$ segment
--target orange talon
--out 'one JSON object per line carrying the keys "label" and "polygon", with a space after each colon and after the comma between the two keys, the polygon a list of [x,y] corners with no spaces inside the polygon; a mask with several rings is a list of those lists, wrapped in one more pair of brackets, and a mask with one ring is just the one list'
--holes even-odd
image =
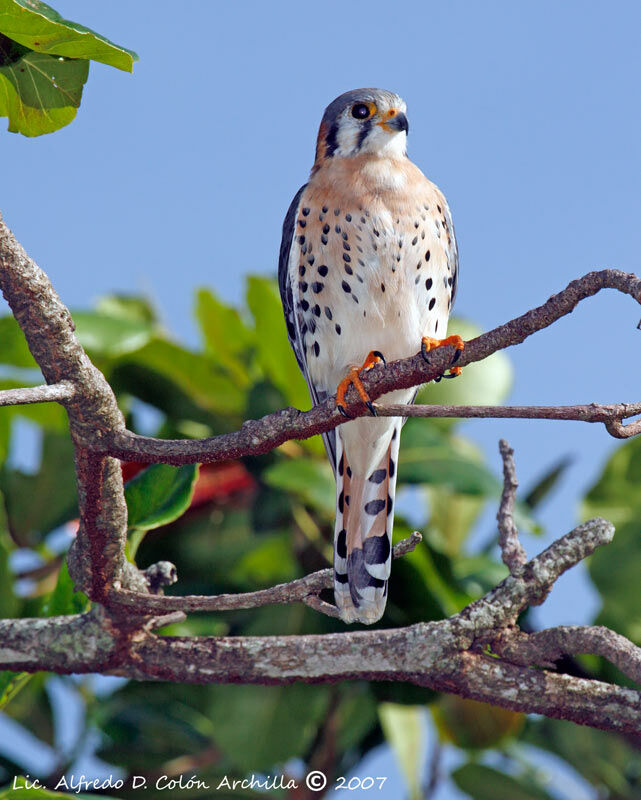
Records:
{"label": "orange talon", "polygon": [[378,363],[386,363],[383,354],[378,351],[370,351],[364,362],[359,369],[352,369],[348,374],[340,383],[337,388],[336,397],[336,405],[341,414],[347,417],[351,416],[345,411],[345,395],[351,383],[355,387],[362,401],[368,408],[374,417],[377,415],[376,411],[360,379],[359,375],[361,371],[368,370]]}
{"label": "orange talon", "polygon": [[[426,360],[427,353],[431,350],[446,346],[454,346],[458,352],[456,353],[452,363],[454,363],[458,358],[465,345],[463,339],[458,335],[453,335],[441,340],[430,337],[422,337],[422,344],[421,351],[423,356]],[[441,377],[455,377],[461,374],[463,368],[457,367],[451,367],[449,375]]]}

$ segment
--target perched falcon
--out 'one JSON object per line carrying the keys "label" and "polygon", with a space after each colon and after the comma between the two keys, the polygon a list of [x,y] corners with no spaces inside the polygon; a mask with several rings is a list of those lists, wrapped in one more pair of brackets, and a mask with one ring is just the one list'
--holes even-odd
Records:
{"label": "perched falcon", "polygon": [[[406,156],[407,107],[399,95],[380,89],[357,89],[338,96],[325,110],[318,135],[316,156],[309,180],[295,195],[284,222],[279,265],[279,282],[289,339],[315,405],[336,392],[340,410],[350,382],[375,414],[357,374],[378,361],[401,359],[430,349],[448,343],[462,350],[460,337],[444,338],[457,283],[457,249],[450,212],[442,194]],[[331,430],[323,439],[337,480],[337,506],[334,543],[335,599],[341,617],[346,622],[374,623],[384,614],[390,572],[393,513],[401,418],[360,418]],[[389,403],[413,403],[416,389],[393,391],[383,397]]]}

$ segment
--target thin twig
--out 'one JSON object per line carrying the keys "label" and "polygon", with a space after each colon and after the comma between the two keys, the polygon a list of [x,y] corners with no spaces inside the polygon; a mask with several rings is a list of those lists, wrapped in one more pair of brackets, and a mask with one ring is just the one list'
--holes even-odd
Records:
{"label": "thin twig", "polygon": [[503,468],[504,484],[497,517],[499,533],[499,544],[501,551],[502,559],[512,574],[517,573],[527,561],[527,556],[519,540],[518,534],[513,515],[518,484],[513,456],[514,452],[505,439],[500,439],[499,444],[499,449],[503,462]]}
{"label": "thin twig", "polygon": [[[180,596],[151,595],[129,590],[114,590],[105,601],[109,608],[123,607],[141,614],[154,614],[175,611],[191,612],[233,610],[254,608],[272,604],[282,604],[301,602],[329,616],[337,616],[336,607],[319,599],[320,592],[333,586],[333,570],[328,568],[310,574],[302,578],[266,589],[253,592],[207,596],[194,595]],[[393,558],[399,558],[414,550],[422,540],[421,534],[415,531],[411,536],[395,545],[393,549]]]}
{"label": "thin twig", "polygon": [[8,406],[46,402],[64,402],[72,399],[75,393],[75,385],[70,381],[62,381],[48,385],[46,384],[37,386],[11,389],[0,391],[0,406]]}

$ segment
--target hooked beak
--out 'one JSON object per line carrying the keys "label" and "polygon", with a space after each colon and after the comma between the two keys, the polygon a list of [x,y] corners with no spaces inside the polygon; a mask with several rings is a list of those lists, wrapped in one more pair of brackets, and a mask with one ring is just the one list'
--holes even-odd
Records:
{"label": "hooked beak", "polygon": [[385,119],[378,123],[381,127],[390,132],[398,132],[403,131],[407,134],[409,130],[409,124],[406,115],[402,112],[392,109],[385,114]]}

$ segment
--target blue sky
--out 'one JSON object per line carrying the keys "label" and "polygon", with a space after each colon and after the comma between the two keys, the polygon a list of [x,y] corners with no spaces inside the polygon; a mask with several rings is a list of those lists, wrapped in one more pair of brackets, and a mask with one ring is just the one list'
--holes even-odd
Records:
{"label": "blue sky", "polygon": [[[604,266],[641,271],[641,105],[639,101],[641,6],[636,0],[609,2],[498,1],[402,2],[326,0],[324,4],[145,0],[55,0],[56,9],[141,54],[133,76],[93,64],[78,119],[58,133],[32,140],[4,133],[0,147],[2,213],[26,248],[48,273],[66,304],[80,308],[107,291],[149,292],[161,307],[167,327],[185,342],[198,342],[191,312],[194,287],[208,284],[228,300],[241,301],[246,273],[275,273],[283,214],[311,166],[317,127],[324,108],[338,93],[360,86],[379,86],[399,92],[408,103],[410,157],[444,190],[452,210],[462,258],[457,312],[489,329],[544,301],[575,277]],[[516,374],[511,403],[629,402],[639,398],[640,308],[630,299],[609,291],[585,303],[569,317],[509,352]],[[616,444],[601,427],[576,423],[477,421],[463,428],[498,463],[496,441],[503,435],[515,446],[518,470],[524,486],[561,455],[572,455],[574,465],[543,516],[552,538],[576,525],[576,501]],[[564,578],[538,616],[544,624],[583,622],[594,610],[594,600],[580,572]],[[526,540],[530,554],[542,543]]]}

